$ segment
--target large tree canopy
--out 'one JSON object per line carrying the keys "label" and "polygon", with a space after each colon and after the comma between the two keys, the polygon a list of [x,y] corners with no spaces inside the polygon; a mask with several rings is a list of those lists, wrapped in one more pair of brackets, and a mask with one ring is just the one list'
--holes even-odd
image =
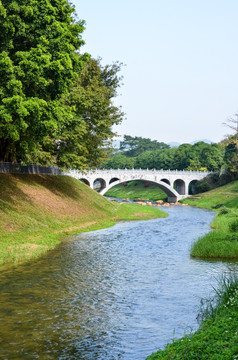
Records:
{"label": "large tree canopy", "polygon": [[115,134],[112,131],[112,126],[117,124],[122,120],[123,114],[118,107],[113,106],[112,100],[116,95],[116,90],[119,85],[120,79],[117,74],[120,69],[121,64],[116,63],[110,66],[108,65],[104,67],[100,65],[100,60],[96,60],[89,57],[84,67],[79,73],[74,85],[70,91],[64,98],[64,102],[71,110],[71,117],[69,117],[61,134],[62,141],[56,146],[57,162],[60,166],[65,166],[70,163],[73,168],[90,168],[94,167],[104,160],[107,153],[107,148]]}
{"label": "large tree canopy", "polygon": [[123,140],[120,144],[120,150],[124,152],[127,156],[132,157],[137,156],[145,151],[149,151],[147,150],[153,151],[159,149],[165,149],[171,147],[163,142],[159,142],[156,140],[152,140],[148,138],[138,137],[133,137],[128,135],[124,135],[124,139]]}
{"label": "large tree canopy", "polygon": [[69,167],[81,167],[97,164],[97,156],[100,161],[103,153],[102,147],[106,139],[112,135],[111,126],[120,121],[122,115],[118,109],[112,106],[111,100],[116,94],[115,88],[120,84],[116,74],[119,69],[118,65],[101,68],[99,61],[91,59],[89,55],[80,55],[79,50],[84,43],[82,39],[82,33],[84,29],[84,22],[75,20],[74,8],[65,0],[0,0],[0,161],[48,163],[63,165]]}
{"label": "large tree canopy", "polygon": [[81,36],[83,29],[83,22],[75,22],[72,17],[74,10],[66,0],[20,0],[16,1],[2,0],[0,4],[0,119],[0,160],[7,161],[26,161],[36,156],[43,157],[44,143],[54,138],[64,120],[65,107],[60,101],[61,95],[68,89],[81,65],[80,58],[75,52],[83,43]]}

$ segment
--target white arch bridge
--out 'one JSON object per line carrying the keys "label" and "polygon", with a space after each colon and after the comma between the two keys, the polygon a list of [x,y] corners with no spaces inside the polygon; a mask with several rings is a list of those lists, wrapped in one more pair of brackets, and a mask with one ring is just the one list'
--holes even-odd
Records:
{"label": "white arch bridge", "polygon": [[128,182],[134,180],[143,180],[147,182],[155,183],[168,195],[168,202],[175,202],[192,194],[195,183],[208,175],[209,172],[168,170],[153,170],[131,169],[111,169],[109,170],[93,170],[83,173],[78,170],[70,170],[66,174],[84,182],[93,189],[97,189],[99,193],[103,195],[112,187],[118,184]]}

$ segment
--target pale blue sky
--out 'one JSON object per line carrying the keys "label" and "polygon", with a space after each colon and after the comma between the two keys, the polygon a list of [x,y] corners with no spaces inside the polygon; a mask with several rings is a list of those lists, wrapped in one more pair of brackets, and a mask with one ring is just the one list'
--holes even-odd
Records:
{"label": "pale blue sky", "polygon": [[116,127],[117,134],[147,137],[165,142],[176,141],[181,143],[201,139],[208,139],[215,142],[220,141],[230,130],[221,124],[238,111],[238,0],[122,0],[118,1],[108,0],[72,0],[76,7],[78,18],[86,20],[86,30],[83,35],[86,44],[81,52],[89,52],[94,57],[102,57],[102,64],[110,64],[117,60],[127,65],[123,68],[124,84],[119,90],[120,95],[116,100],[116,105],[121,105],[126,117],[122,124]]}

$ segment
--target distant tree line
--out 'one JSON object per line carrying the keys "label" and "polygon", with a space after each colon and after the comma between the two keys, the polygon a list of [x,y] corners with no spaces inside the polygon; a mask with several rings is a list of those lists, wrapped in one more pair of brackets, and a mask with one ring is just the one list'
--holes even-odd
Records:
{"label": "distant tree line", "polygon": [[238,178],[238,155],[236,135],[227,136],[222,142],[209,144],[202,141],[198,142],[193,145],[189,144],[183,144],[177,147],[172,148],[167,144],[146,138],[138,137],[132,137],[126,134],[123,140],[120,144],[120,148],[113,151],[101,167],[108,169],[112,168],[145,169],[183,170],[202,171],[208,171],[216,173],[208,182],[211,186],[212,181],[218,185],[225,183]]}
{"label": "distant tree line", "polygon": [[223,166],[225,150],[221,144],[208,144],[201,141],[193,145],[187,144],[183,144],[177,147],[171,148],[165,143],[140,137],[133,137],[125,135],[123,140],[120,144],[120,149],[115,151],[107,160],[104,166],[106,168],[130,168],[154,169],[189,170],[212,171],[217,171]]}

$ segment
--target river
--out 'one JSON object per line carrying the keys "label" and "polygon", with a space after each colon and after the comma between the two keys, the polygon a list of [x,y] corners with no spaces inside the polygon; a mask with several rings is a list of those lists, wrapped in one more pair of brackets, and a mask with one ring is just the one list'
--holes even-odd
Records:
{"label": "river", "polygon": [[0,300],[0,359],[9,360],[15,359],[90,360],[143,360],[151,353],[159,348],[163,348],[168,341],[198,327],[196,318],[201,298],[209,295],[219,276],[233,267],[237,267],[237,263],[204,261],[190,258],[189,251],[192,242],[210,230],[209,226],[214,216],[214,212],[188,207],[181,206],[168,209],[169,218],[155,220],[122,222],[110,228],[78,235],[64,242],[55,249],[35,261],[12,268],[3,267],[0,276],[1,295]]}

